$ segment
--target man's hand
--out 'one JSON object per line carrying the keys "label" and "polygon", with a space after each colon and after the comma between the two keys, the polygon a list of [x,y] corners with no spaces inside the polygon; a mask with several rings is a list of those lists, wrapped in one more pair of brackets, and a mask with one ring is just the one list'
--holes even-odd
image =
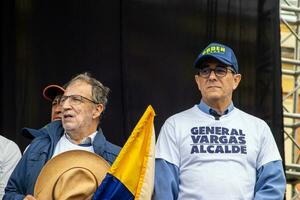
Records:
{"label": "man's hand", "polygon": [[36,200],[32,195],[28,195],[22,200]]}

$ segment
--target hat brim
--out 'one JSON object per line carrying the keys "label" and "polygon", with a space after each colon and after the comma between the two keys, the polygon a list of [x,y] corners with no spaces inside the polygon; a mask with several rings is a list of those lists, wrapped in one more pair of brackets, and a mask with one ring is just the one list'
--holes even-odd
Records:
{"label": "hat brim", "polygon": [[211,55],[207,54],[209,55],[204,55],[199,58],[195,61],[194,66],[196,68],[201,68],[201,64],[207,60],[210,59],[215,59],[224,64],[229,65],[231,66],[232,64],[228,61],[220,56]]}
{"label": "hat brim", "polygon": [[[104,159],[96,154],[87,151],[79,150],[72,150],[60,154],[49,160],[42,169],[37,179],[34,190],[34,195],[36,199],[53,199],[54,191],[61,190],[72,195],[73,192],[77,195],[87,195],[85,194],[78,194],[78,192],[75,188],[79,185],[82,189],[85,185],[89,185],[94,184],[95,190],[101,183],[110,167],[109,163]],[[67,187],[68,191],[64,188],[56,188],[57,184],[63,176],[63,174],[70,173],[71,170],[75,177],[77,171],[81,173],[84,172],[82,176],[83,176],[82,180],[89,180],[84,178],[86,172],[86,176],[93,176],[93,183],[86,183],[82,181],[74,183],[75,182],[70,182]],[[69,184],[75,184],[73,186]],[[72,189],[75,190],[77,191],[72,191]]]}
{"label": "hat brim", "polygon": [[43,96],[46,100],[53,101],[56,96],[58,95],[62,95],[65,91],[66,90],[62,87],[57,85],[50,85],[46,87],[45,87],[43,91]]}

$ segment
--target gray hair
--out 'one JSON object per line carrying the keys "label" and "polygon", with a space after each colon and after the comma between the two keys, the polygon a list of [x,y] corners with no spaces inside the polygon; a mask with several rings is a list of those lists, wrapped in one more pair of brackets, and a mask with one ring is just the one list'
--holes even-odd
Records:
{"label": "gray hair", "polygon": [[77,75],[69,81],[66,85],[66,87],[78,80],[83,81],[91,85],[92,87],[92,100],[95,102],[103,105],[103,110],[105,110],[108,100],[108,96],[110,89],[102,84],[101,82],[91,76],[91,74],[87,72],[85,72]]}

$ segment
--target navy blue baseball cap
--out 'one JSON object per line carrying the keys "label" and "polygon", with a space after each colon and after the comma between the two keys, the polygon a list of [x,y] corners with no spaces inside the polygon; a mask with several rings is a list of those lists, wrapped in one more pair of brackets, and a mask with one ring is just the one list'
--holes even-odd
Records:
{"label": "navy blue baseball cap", "polygon": [[238,73],[238,65],[236,57],[232,49],[225,45],[217,43],[211,43],[199,54],[194,64],[194,67],[197,68],[201,68],[201,64],[206,60],[210,58],[213,58],[219,61],[224,64],[229,65],[231,66],[236,73]]}

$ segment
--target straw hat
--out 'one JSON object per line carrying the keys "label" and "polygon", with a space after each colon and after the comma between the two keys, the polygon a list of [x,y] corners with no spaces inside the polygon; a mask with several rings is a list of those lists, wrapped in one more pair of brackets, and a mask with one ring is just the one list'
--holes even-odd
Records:
{"label": "straw hat", "polygon": [[110,167],[107,161],[101,157],[96,154],[89,152],[81,150],[72,150],[60,154],[56,156],[52,159],[48,161],[41,171],[37,179],[34,190],[34,197],[38,200],[80,200],[91,199],[93,195],[97,188],[105,177],[106,173]]}

